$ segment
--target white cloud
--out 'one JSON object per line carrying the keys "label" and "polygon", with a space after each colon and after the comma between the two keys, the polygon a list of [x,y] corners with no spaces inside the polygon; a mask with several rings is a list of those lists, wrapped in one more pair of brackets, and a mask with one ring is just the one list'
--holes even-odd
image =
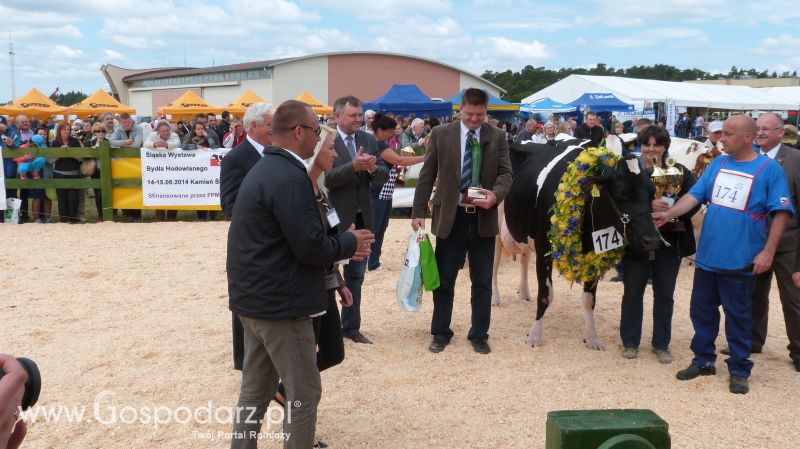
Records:
{"label": "white cloud", "polygon": [[683,46],[687,44],[707,44],[709,41],[704,31],[692,28],[672,27],[665,27],[661,28],[655,28],[635,33],[630,33],[623,37],[613,37],[601,39],[600,44],[601,47],[618,49],[644,47],[667,44],[672,45]]}
{"label": "white cloud", "polygon": [[121,60],[125,58],[125,56],[121,53],[114,50],[108,49],[104,49],[103,53],[106,58],[110,60]]}
{"label": "white cloud", "polygon": [[64,45],[56,45],[53,49],[55,55],[62,57],[71,59],[80,58],[84,57],[85,55],[83,51],[78,49],[74,49]]}
{"label": "white cloud", "polygon": [[588,43],[587,40],[580,36],[579,36],[575,38],[573,42],[576,45],[583,46],[587,44]]}
{"label": "white cloud", "polygon": [[[387,3],[377,1],[351,0],[339,0],[333,7],[337,12],[363,20],[374,21],[385,21],[404,18],[413,15],[425,14],[427,16],[434,16],[451,12],[454,4],[449,0],[404,0]],[[307,0],[302,3],[310,10],[318,8],[329,8],[333,5],[328,0]]]}

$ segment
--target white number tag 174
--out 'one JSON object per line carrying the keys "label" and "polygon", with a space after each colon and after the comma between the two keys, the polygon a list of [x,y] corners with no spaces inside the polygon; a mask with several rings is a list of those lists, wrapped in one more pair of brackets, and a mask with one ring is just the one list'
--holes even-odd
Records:
{"label": "white number tag 174", "polygon": [[613,226],[596,231],[592,233],[592,239],[594,246],[594,253],[600,254],[619,247],[623,246],[623,241],[622,237]]}

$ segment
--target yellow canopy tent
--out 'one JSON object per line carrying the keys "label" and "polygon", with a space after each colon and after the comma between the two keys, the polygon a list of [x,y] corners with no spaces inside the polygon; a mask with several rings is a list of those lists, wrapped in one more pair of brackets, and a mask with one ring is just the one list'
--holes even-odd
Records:
{"label": "yellow canopy tent", "polygon": [[39,91],[35,87],[24,95],[14,100],[6,106],[0,106],[0,114],[15,115],[24,114],[30,118],[47,119],[56,114],[66,114],[67,108],[59,105]]}
{"label": "yellow canopy tent", "polygon": [[247,90],[239,97],[223,109],[241,118],[245,112],[246,108],[255,103],[264,102],[266,101],[250,90]]}
{"label": "yellow canopy tent", "polygon": [[184,118],[191,117],[199,113],[221,113],[222,109],[212,105],[207,102],[191,90],[187,90],[185,93],[168,105],[158,108],[159,113],[170,115],[174,118]]}
{"label": "yellow canopy tent", "polygon": [[105,112],[136,114],[135,109],[122,104],[102,89],[98,89],[95,93],[91,95],[82,101],[69,107],[69,113],[82,117],[92,115],[96,116]]}
{"label": "yellow canopy tent", "polygon": [[315,114],[321,115],[333,113],[333,108],[327,105],[323,104],[306,91],[305,91],[295,99],[307,104],[311,106]]}

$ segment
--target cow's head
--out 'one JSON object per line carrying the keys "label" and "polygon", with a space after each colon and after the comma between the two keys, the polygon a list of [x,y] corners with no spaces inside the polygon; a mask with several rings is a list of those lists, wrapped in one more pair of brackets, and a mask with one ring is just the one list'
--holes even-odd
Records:
{"label": "cow's head", "polygon": [[609,226],[614,226],[620,234],[625,236],[627,244],[635,251],[650,251],[658,248],[661,240],[660,235],[651,218],[652,203],[655,193],[655,189],[647,173],[641,166],[638,158],[631,156],[619,160],[615,167],[603,167],[602,172],[593,180],[600,186],[600,197],[592,200],[591,211],[593,223],[585,223],[592,225],[594,230],[604,229]]}

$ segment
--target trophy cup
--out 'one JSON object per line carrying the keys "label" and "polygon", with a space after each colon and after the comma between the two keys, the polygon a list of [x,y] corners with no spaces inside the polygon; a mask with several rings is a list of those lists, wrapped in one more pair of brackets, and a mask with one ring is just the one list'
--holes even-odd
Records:
{"label": "trophy cup", "polygon": [[[396,169],[397,173],[396,184],[401,185],[405,184],[408,168],[409,167],[403,166],[398,166]],[[399,150],[399,155],[402,157],[414,156],[416,154],[414,150],[411,146],[407,146]]]}
{"label": "trophy cup", "polygon": [[676,162],[674,158],[668,157],[666,160],[667,169],[665,170],[658,166],[656,158],[653,158],[653,172],[651,176],[651,180],[656,188],[655,198],[663,200],[671,207],[673,206],[681,189],[684,174],[682,170],[675,166]]}
{"label": "trophy cup", "polygon": [[482,189],[480,181],[480,174],[482,163],[482,148],[479,141],[473,137],[468,142],[472,155],[472,163],[471,184],[466,193],[466,200],[471,203],[474,199],[485,199],[486,195],[480,192]]}

